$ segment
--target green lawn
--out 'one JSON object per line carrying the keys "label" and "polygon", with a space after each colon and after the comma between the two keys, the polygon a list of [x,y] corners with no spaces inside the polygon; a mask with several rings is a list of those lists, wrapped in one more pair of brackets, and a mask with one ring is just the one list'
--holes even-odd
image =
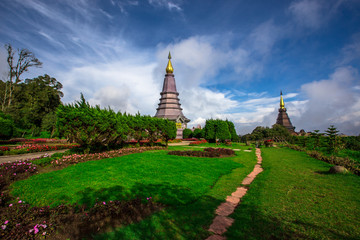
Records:
{"label": "green lawn", "polygon": [[[77,203],[91,206],[95,201],[124,200],[140,197],[144,199],[151,196],[156,202],[164,203],[167,207],[163,210],[138,223],[115,229],[111,232],[96,236],[97,239],[203,239],[209,235],[206,229],[210,224],[214,216],[216,207],[224,200],[227,195],[235,190],[245,176],[251,172],[256,162],[254,150],[250,152],[237,151],[236,156],[227,158],[205,158],[183,157],[167,155],[167,151],[158,151],[133,154],[117,158],[85,162],[60,170],[36,175],[26,180],[15,182],[11,187],[11,193],[15,196],[30,204],[39,206]],[[194,147],[170,147],[171,150],[186,149],[197,149]]]}
{"label": "green lawn", "polygon": [[339,174],[335,175],[327,174],[330,165],[309,157],[305,153],[283,148],[279,149],[271,148],[262,148],[263,164],[264,172],[257,176],[246,195],[242,200],[241,204],[231,216],[235,221],[234,225],[230,228],[226,235],[230,239],[360,239],[360,177],[352,174]]}

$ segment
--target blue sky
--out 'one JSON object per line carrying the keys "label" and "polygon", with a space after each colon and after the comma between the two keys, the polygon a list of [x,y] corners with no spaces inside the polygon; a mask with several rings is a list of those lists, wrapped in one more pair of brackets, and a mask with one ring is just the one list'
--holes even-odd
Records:
{"label": "blue sky", "polygon": [[[291,120],[297,131],[303,129],[310,131],[317,129],[323,132],[332,123],[344,134],[360,135],[360,0],[314,0],[274,1],[216,0],[212,1],[168,0],[68,0],[56,1],[34,0],[1,0],[0,5],[0,45],[10,43],[16,48],[28,48],[44,63],[42,68],[30,70],[24,77],[30,78],[45,74],[54,77],[64,85],[64,103],[69,103],[79,99],[81,91],[90,103],[132,113],[155,115],[165,72],[168,52],[172,53],[175,78],[184,115],[191,119],[189,126],[203,125],[207,118],[221,118],[233,121],[239,134],[251,132],[256,126],[270,126],[276,122],[279,104],[279,91],[283,91],[285,103]],[[6,81],[6,61],[5,48],[0,49],[0,77]]]}

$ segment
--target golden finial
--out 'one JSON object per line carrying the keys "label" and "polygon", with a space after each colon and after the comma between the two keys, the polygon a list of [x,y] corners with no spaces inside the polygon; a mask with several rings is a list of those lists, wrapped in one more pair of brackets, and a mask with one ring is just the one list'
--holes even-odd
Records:
{"label": "golden finial", "polygon": [[169,51],[168,60],[169,58],[168,63],[166,69],[166,73],[173,73],[173,70],[174,72],[171,62],[170,58],[171,60],[171,55]]}
{"label": "golden finial", "polygon": [[280,109],[284,109],[285,107],[284,101],[282,95],[282,90],[280,93],[281,97],[280,95]]}

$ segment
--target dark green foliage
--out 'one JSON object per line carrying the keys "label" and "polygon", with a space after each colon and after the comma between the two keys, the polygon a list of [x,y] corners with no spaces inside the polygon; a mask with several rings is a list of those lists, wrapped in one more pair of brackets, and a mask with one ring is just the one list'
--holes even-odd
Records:
{"label": "dark green foliage", "polygon": [[228,125],[226,122],[226,121],[219,120],[215,120],[217,121],[216,126],[216,136],[220,141],[221,142],[225,142],[225,140],[227,140],[231,139],[231,136]]}
{"label": "dark green foliage", "polygon": [[183,130],[183,139],[190,138],[194,137],[193,136],[193,132],[191,131],[192,130],[187,128]]}
{"label": "dark green foliage", "polygon": [[102,109],[98,106],[92,107],[86,101],[82,94],[81,100],[75,104],[65,105],[59,105],[57,112],[57,124],[60,134],[71,141],[79,144],[87,151],[93,150],[110,149],[122,145],[125,141],[133,139],[138,140],[145,138],[148,139],[151,145],[159,138],[163,138],[166,142],[176,137],[176,128],[175,123],[165,119],[161,119],[148,116],[141,116],[138,114],[134,116],[128,114],[116,113],[110,109]]}
{"label": "dark green foliage", "polygon": [[261,126],[258,126],[252,131],[251,136],[251,140],[262,140],[266,138],[269,138],[270,136],[269,129],[267,126],[266,128]]}
{"label": "dark green foliage", "polygon": [[233,123],[233,122],[226,120],[227,125],[228,123],[228,128],[230,132],[231,136],[231,141],[236,142],[240,141],[239,140],[239,137],[236,132],[235,127]]}
{"label": "dark green foliage", "polygon": [[[230,132],[229,127],[228,121],[218,120],[220,119],[215,120],[211,119],[210,120],[206,120],[206,122],[204,130],[204,135],[205,139],[209,142],[215,142],[218,140],[222,142],[225,142],[225,140],[229,140],[233,137]],[[235,128],[234,130],[231,131],[235,131]],[[236,136],[236,131],[235,134]]]}
{"label": "dark green foliage", "polygon": [[337,133],[339,132],[336,127],[333,126],[335,125],[330,125],[330,127],[325,131],[327,136],[328,136],[327,141],[328,139],[328,151],[331,152],[336,152],[338,151],[338,147],[339,145],[337,139],[338,141]]}
{"label": "dark green foliage", "polygon": [[196,139],[204,138],[204,130],[202,129],[196,128],[193,133],[193,137],[198,138]]}
{"label": "dark green foliage", "polygon": [[216,127],[215,120],[209,119],[211,120],[206,120],[206,123],[204,129],[204,137],[207,141],[211,143],[216,142]]}
{"label": "dark green foliage", "polygon": [[158,128],[160,136],[166,143],[166,146],[168,146],[168,141],[176,138],[177,131],[175,122],[171,121],[167,119],[161,119],[155,118],[158,124]]}
{"label": "dark green foliage", "polygon": [[13,136],[14,128],[14,122],[10,116],[5,114],[4,113],[0,111],[0,139],[9,139]]}
{"label": "dark green foliage", "polygon": [[42,122],[45,116],[50,113],[55,111],[61,102],[61,98],[64,94],[61,92],[62,84],[55,79],[45,74],[44,76],[40,76],[36,78],[32,79],[26,79],[24,83],[19,84],[15,89],[14,94],[15,97],[11,106],[8,111],[16,121],[17,125],[22,128],[27,128],[27,129],[36,127],[41,129]]}

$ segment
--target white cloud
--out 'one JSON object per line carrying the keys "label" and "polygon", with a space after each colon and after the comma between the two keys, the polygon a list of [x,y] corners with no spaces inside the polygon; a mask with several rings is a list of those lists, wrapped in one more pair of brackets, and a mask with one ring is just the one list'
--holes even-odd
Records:
{"label": "white cloud", "polygon": [[110,107],[117,111],[127,112],[135,114],[139,111],[144,114],[154,115],[158,98],[160,86],[159,82],[155,82],[151,77],[155,64],[147,63],[137,65],[132,62],[123,61],[104,64],[90,65],[77,68],[73,68],[70,72],[60,74],[64,77],[59,81],[65,86],[64,91],[64,102],[72,102],[73,99],[78,99],[81,91],[85,95],[86,99],[93,105],[99,105],[102,107]]}
{"label": "white cloud", "polygon": [[163,7],[167,8],[171,11],[172,10],[178,11],[182,11],[181,5],[182,1],[178,0],[171,0],[173,1],[167,0],[148,0],[151,5],[158,7]]}
{"label": "white cloud", "polygon": [[356,135],[360,133],[360,93],[353,89],[353,84],[358,84],[360,80],[357,70],[351,67],[343,67],[335,70],[335,72],[327,79],[316,81],[302,85],[301,88],[301,92],[308,100],[303,112],[297,120],[306,130],[312,130],[317,129],[324,131],[330,125],[334,125],[342,132],[346,134],[354,134]]}
{"label": "white cloud", "polygon": [[296,1],[292,2],[289,8],[290,12],[292,13],[297,24],[298,24],[305,27],[312,28],[318,28],[322,23],[323,17],[321,14],[321,6],[319,2],[315,0],[302,0],[300,1]]}

